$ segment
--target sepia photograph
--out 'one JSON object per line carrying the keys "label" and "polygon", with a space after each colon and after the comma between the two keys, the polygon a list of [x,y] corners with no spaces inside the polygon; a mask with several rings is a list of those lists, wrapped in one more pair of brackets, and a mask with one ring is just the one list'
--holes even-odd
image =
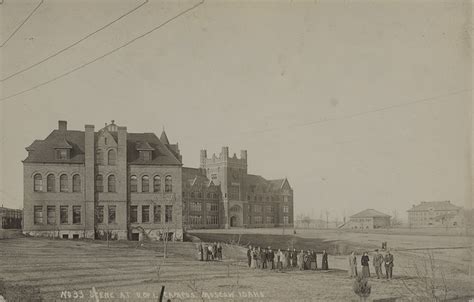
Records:
{"label": "sepia photograph", "polygon": [[474,302],[474,155],[472,79],[473,56],[473,0],[0,0],[0,302],[231,301],[273,301]]}

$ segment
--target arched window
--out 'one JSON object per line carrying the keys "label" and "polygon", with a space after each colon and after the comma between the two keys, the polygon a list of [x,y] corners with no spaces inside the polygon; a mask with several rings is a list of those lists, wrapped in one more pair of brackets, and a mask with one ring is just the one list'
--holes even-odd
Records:
{"label": "arched window", "polygon": [[160,192],[161,190],[161,177],[157,175],[154,178],[154,184],[153,182],[154,192]]}
{"label": "arched window", "polygon": [[103,176],[99,174],[99,175],[96,176],[95,187],[96,185],[96,192],[103,192]]}
{"label": "arched window", "polygon": [[115,165],[116,163],[116,151],[113,149],[112,149],[108,151],[108,165]]}
{"label": "arched window", "polygon": [[103,164],[103,151],[101,149],[97,149],[96,152],[96,164],[101,165]]}
{"label": "arched window", "polygon": [[77,174],[73,176],[73,192],[80,192],[81,190],[81,180],[80,175]]}
{"label": "arched window", "polygon": [[116,192],[116,182],[115,175],[109,175],[108,178],[108,192]]}
{"label": "arched window", "polygon": [[142,177],[142,190],[140,191],[145,192],[149,192],[149,177],[146,175]]}
{"label": "arched window", "polygon": [[40,174],[35,174],[34,177],[34,190],[35,192],[39,192],[43,191],[43,186],[42,175]]}
{"label": "arched window", "polygon": [[60,177],[60,192],[68,192],[68,178],[66,174],[62,174]]}
{"label": "arched window", "polygon": [[130,192],[137,192],[137,177],[134,175],[133,174],[130,178]]}
{"label": "arched window", "polygon": [[193,192],[191,192],[191,195],[190,195],[193,200],[195,197],[195,193]]}
{"label": "arched window", "polygon": [[207,193],[207,198],[210,199],[211,197],[211,193]]}
{"label": "arched window", "polygon": [[165,192],[167,193],[172,192],[172,177],[171,175],[167,175],[165,178]]}
{"label": "arched window", "polygon": [[55,176],[53,174],[49,174],[47,177],[47,192],[54,192],[55,190]]}

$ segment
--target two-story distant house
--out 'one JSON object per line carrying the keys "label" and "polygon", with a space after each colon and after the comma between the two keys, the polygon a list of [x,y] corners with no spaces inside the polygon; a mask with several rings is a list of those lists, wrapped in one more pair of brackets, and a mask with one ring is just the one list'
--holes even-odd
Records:
{"label": "two-story distant house", "polygon": [[449,201],[438,201],[426,202],[424,201],[417,205],[413,205],[411,209],[408,210],[408,222],[410,227],[419,227],[442,226],[450,225],[451,226],[458,226],[461,216],[462,208],[457,206],[453,204]]}

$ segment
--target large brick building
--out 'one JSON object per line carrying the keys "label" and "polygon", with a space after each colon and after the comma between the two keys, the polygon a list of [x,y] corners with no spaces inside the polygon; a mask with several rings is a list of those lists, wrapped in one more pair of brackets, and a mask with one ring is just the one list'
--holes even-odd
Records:
{"label": "large brick building", "polygon": [[424,201],[417,205],[413,205],[408,211],[408,222],[410,227],[418,227],[441,226],[449,225],[452,226],[459,226],[459,221],[462,220],[462,208],[457,206],[453,204],[449,201],[438,201],[426,202]]}
{"label": "large brick building", "polygon": [[84,131],[68,130],[66,121],[59,121],[58,129],[54,130],[43,140],[35,140],[27,149],[28,155],[24,162],[24,232],[31,235],[54,236],[65,238],[100,238],[106,236],[110,238],[138,240],[144,236],[156,239],[168,236],[178,240],[182,238],[183,227],[196,228],[212,228],[242,226],[274,226],[293,223],[293,192],[287,180],[266,180],[259,176],[247,174],[247,152],[242,150],[240,159],[229,157],[228,148],[224,147],[220,156],[208,159],[205,150],[201,152],[201,168],[186,168],[182,166],[182,157],[177,144],[171,144],[164,131],[159,138],[153,133],[128,133],[126,127],[117,126],[114,122],[97,131],[92,125],[86,125]]}

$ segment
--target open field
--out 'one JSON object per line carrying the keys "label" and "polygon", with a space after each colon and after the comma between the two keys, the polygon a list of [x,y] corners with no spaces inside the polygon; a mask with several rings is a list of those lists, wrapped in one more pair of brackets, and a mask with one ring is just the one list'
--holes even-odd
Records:
{"label": "open field", "polygon": [[[142,246],[135,242],[119,241],[111,242],[109,249],[106,242],[90,241],[57,240],[34,238],[14,238],[0,241],[0,293],[11,301],[156,301],[162,285],[166,287],[166,296],[173,301],[229,301],[234,300],[251,301],[353,301],[356,297],[352,291],[352,281],[347,274],[346,255],[330,255],[329,260],[330,271],[293,271],[277,272],[250,269],[246,267],[245,249],[228,245],[224,247],[224,262],[201,262],[195,260],[195,244],[188,242],[169,243],[168,257],[163,261],[163,244],[158,242],[145,242]],[[436,269],[445,275],[448,297],[457,301],[465,301],[474,296],[474,290],[465,259],[472,249],[456,249],[456,245],[466,244],[448,237],[435,244],[431,238],[384,238],[394,250],[395,260],[394,279],[390,281],[371,278],[372,292],[371,297],[374,301],[393,298],[405,300],[420,294],[427,279],[420,279],[415,268],[426,264],[426,251],[413,249],[422,247],[431,242],[431,246],[442,245],[453,249],[433,250],[434,259],[444,256],[443,260],[437,260]],[[260,240],[259,235],[251,236],[256,233],[271,234],[273,244],[285,243],[292,239],[312,246],[318,251],[328,243],[328,248],[339,242],[352,248],[367,249],[379,246],[379,238],[360,233],[360,237],[344,233],[337,235],[330,233],[315,234],[299,232],[296,238],[278,236],[282,230],[260,230],[245,230],[251,240]],[[201,231],[200,233],[226,235],[231,231]],[[441,280],[435,276],[436,282]]]}

